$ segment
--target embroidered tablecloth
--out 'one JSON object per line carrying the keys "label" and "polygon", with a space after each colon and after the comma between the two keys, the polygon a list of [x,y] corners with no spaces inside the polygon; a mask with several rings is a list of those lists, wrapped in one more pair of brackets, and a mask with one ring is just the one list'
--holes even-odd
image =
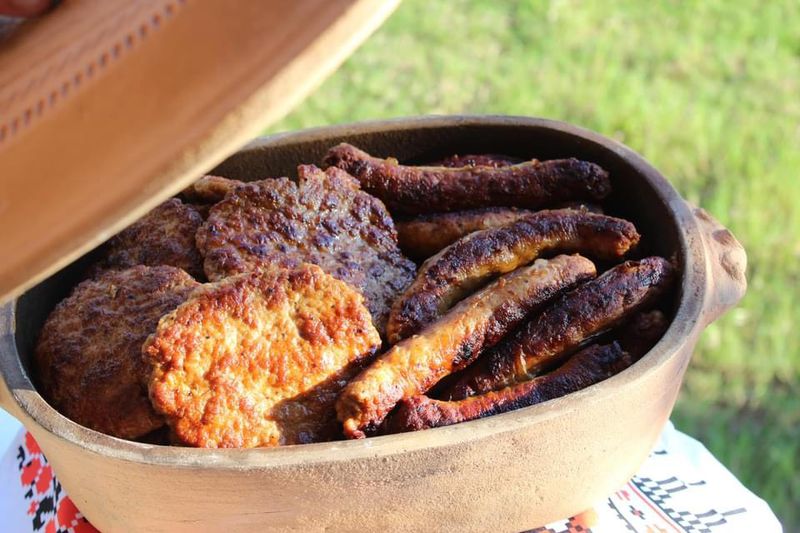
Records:
{"label": "embroidered tablecloth", "polygon": [[[696,533],[749,532],[772,533],[781,531],[780,523],[765,502],[750,492],[698,442],[676,430],[669,422],[655,447],[637,475],[608,498],[579,515],[530,530],[539,533],[620,532],[680,532]],[[33,437],[12,418],[0,411],[0,532],[88,533],[96,531],[82,515],[65,492]]]}

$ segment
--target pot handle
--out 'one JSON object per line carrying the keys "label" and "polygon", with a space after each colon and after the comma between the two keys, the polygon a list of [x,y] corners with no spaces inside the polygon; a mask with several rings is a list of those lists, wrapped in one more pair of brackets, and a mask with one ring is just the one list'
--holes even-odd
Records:
{"label": "pot handle", "polygon": [[747,281],[745,275],[747,260],[744,248],[729,230],[723,226],[712,216],[702,208],[690,206],[694,216],[698,223],[706,253],[706,266],[708,274],[708,288],[702,318],[704,325],[708,325],[738,303],[745,294],[747,287]]}

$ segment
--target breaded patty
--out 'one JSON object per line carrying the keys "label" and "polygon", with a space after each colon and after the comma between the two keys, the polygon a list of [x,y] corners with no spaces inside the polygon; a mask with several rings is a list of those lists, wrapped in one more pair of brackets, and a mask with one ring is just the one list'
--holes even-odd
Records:
{"label": "breaded patty", "polygon": [[141,354],[142,343],[154,332],[160,318],[176,308],[199,284],[181,269],[167,266],[150,267],[137,266],[126,270],[105,272],[95,280],[87,280],[76,286],[71,295],[56,306],[43,326],[34,355],[43,394],[53,406],[66,416],[87,427],[122,438],[138,438],[164,425],[164,419],[153,411],[144,384],[147,373]]}
{"label": "breaded patty", "polygon": [[298,167],[299,179],[297,183],[285,178],[247,183],[238,187],[212,209],[209,217],[197,232],[197,245],[205,259],[205,272],[210,280],[218,280],[234,274],[255,270],[271,264],[294,266],[304,262],[316,264],[329,274],[356,287],[364,295],[377,327],[382,333],[392,302],[412,282],[416,266],[399,251],[394,223],[382,203],[360,189],[357,181],[342,170],[332,168],[325,172],[312,165]]}
{"label": "breaded patty", "polygon": [[254,447],[313,442],[333,438],[340,432],[335,422],[334,401],[339,391],[379,347],[381,342],[362,297],[355,289],[325,273],[315,265],[305,264],[291,269],[276,268],[229,277],[195,292],[189,300],[161,320],[155,333],[146,343],[143,353],[151,368],[149,391],[154,407],[166,417],[175,437],[184,444],[201,447]]}
{"label": "breaded patty", "polygon": [[203,279],[202,259],[195,245],[195,235],[203,220],[201,215],[193,206],[183,203],[180,199],[173,198],[159,205],[143,217],[110,239],[104,246],[101,258],[91,269],[91,278],[105,270],[120,270],[139,265],[153,266],[166,265],[181,268],[196,278]]}

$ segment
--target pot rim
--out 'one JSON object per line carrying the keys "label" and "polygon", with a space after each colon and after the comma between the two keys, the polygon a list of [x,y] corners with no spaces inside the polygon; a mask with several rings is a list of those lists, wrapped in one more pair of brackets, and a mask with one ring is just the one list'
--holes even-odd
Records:
{"label": "pot rim", "polygon": [[48,404],[36,390],[23,367],[16,346],[16,298],[0,307],[0,370],[11,397],[12,407],[19,410],[26,426],[47,431],[66,443],[96,454],[130,462],[179,468],[202,468],[228,470],[254,470],[381,457],[485,439],[579,409],[587,402],[595,402],[620,393],[628,384],[643,378],[665,364],[688,343],[693,343],[704,325],[701,320],[708,289],[707,255],[698,223],[690,208],[664,176],[631,149],[621,143],[585,129],[556,120],[520,116],[492,115],[429,115],[362,122],[301,130],[257,138],[236,153],[268,149],[280,145],[389,130],[397,131],[475,126],[522,126],[553,130],[601,147],[616,154],[649,184],[668,208],[678,231],[682,279],[677,310],[668,330],[655,346],[641,360],[618,374],[585,389],[547,402],[494,416],[430,430],[352,440],[252,449],[203,449],[145,444],[112,437],[84,427],[66,418]]}

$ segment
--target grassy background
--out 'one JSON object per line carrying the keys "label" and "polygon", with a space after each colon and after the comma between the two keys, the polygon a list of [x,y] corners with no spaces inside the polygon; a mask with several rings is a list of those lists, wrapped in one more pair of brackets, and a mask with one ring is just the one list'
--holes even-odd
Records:
{"label": "grassy background", "polygon": [[768,500],[789,530],[800,530],[800,340],[795,323],[800,321],[800,207],[800,37],[800,3],[795,0],[599,1],[577,1],[407,0],[384,26],[315,94],[271,131],[395,116],[437,113],[496,113],[533,115],[566,120],[616,138],[636,149],[668,176],[686,198],[708,209],[737,235],[748,251],[750,289],[742,304],[705,332],[689,370],[673,419],[679,428],[698,438],[749,487]]}

